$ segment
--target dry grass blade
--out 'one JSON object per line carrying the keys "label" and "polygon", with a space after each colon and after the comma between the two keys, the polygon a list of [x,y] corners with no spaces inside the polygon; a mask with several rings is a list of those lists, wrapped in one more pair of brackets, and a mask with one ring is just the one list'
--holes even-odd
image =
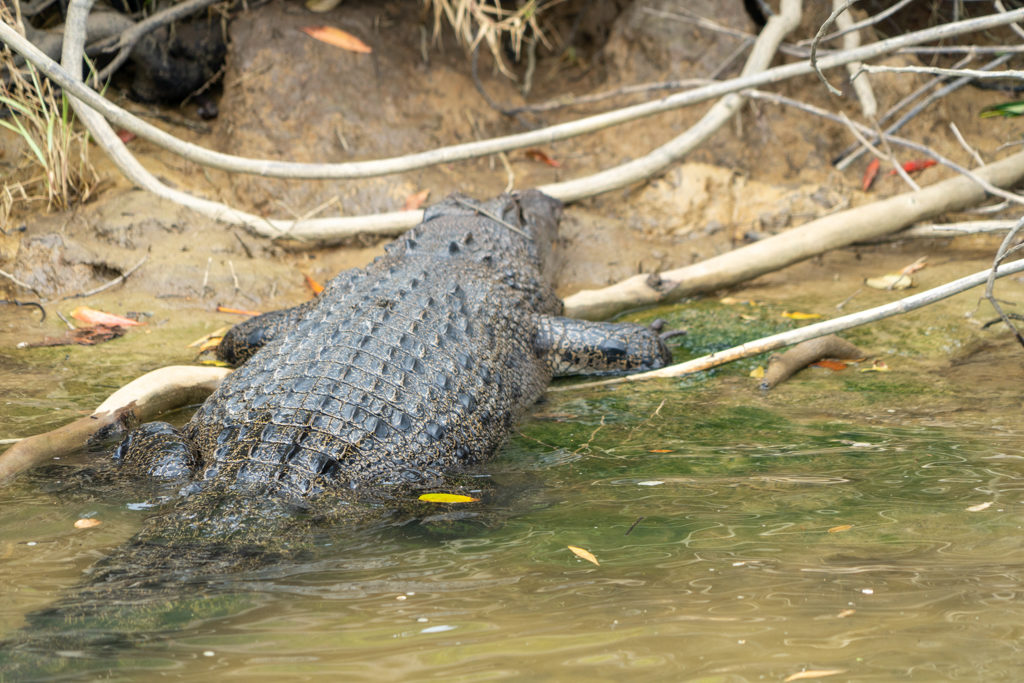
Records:
{"label": "dry grass blade", "polygon": [[505,9],[498,0],[424,0],[426,7],[433,8],[434,20],[434,35],[436,39],[445,18],[463,47],[470,52],[482,42],[486,43],[500,70],[507,76],[513,78],[502,52],[502,40],[507,37],[513,54],[518,59],[525,35],[529,32],[535,40],[546,44],[547,40],[537,20],[538,13],[557,3],[547,3],[542,6],[537,0],[528,0],[515,9]]}
{"label": "dry grass blade", "polygon": [[[9,111],[9,117],[0,121],[0,125],[20,137],[25,146],[25,163],[15,172],[4,179],[0,207],[0,221],[7,221],[16,199],[45,201],[48,209],[64,210],[88,197],[98,182],[97,174],[89,162],[86,134],[74,128],[74,118],[67,99],[62,93],[58,95],[50,82],[39,75],[30,64],[24,72],[15,67],[12,53],[5,48],[0,53],[0,70],[9,75],[0,85],[0,106]],[[0,8],[3,21],[10,22],[11,18]]]}

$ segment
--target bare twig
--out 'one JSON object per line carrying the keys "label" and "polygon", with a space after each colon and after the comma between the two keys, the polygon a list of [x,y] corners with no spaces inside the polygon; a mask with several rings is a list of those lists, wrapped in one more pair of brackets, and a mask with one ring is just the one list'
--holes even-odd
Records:
{"label": "bare twig", "polygon": [[844,26],[839,22],[840,29],[830,34],[820,38],[810,39],[798,42],[797,46],[804,46],[813,44],[816,40],[820,43],[828,42],[842,36],[876,24],[882,21],[914,1],[915,0],[900,0],[885,10],[856,23],[851,23]]}
{"label": "bare twig", "polygon": [[843,92],[831,85],[818,65],[817,54],[818,46],[822,40],[826,31],[836,20],[840,14],[846,11],[856,0],[848,0],[840,6],[836,7],[819,29],[811,44],[811,50],[809,60],[812,68],[820,80],[831,94],[841,97]]}
{"label": "bare twig", "polygon": [[972,157],[979,166],[983,166],[985,162],[981,157],[977,150],[968,143],[954,122],[951,121],[949,125],[952,132],[959,143]]}
{"label": "bare twig", "polygon": [[[873,120],[877,114],[878,105],[869,79],[863,78],[854,80],[854,75],[858,73],[862,66],[861,62],[850,62],[846,67],[855,93],[861,106],[862,112],[867,119]],[[842,12],[837,16],[836,23],[843,35],[843,49],[852,49],[858,47],[861,43],[859,32],[848,30],[854,23],[850,12]],[[833,0],[833,9],[838,9],[844,0]]]}
{"label": "bare twig", "polygon": [[993,290],[996,277],[995,270],[1006,257],[1015,252],[1020,250],[1021,244],[1013,245],[1024,226],[1024,219],[1020,219],[1006,236],[998,249],[993,262],[993,269],[986,282],[985,296],[1003,321],[1013,332],[1019,343],[1024,347],[1024,336],[1021,332],[1013,323],[1010,316],[1004,311],[1001,305],[994,295]]}
{"label": "bare twig", "polygon": [[[973,80],[967,77],[963,77],[954,80],[928,96],[903,115],[895,122],[884,129],[884,133],[893,133],[897,131],[933,102],[969,84]],[[863,154],[864,150],[862,148],[843,153],[834,166],[839,170],[845,170]],[[897,105],[890,111],[895,111],[917,95],[941,83],[941,79],[937,79],[931,83],[927,84]],[[1004,63],[1012,58],[1012,54],[1003,54],[983,66],[982,70],[992,69]],[[882,117],[882,122],[888,119],[888,115]]]}
{"label": "bare twig", "polygon": [[[976,183],[988,193],[1001,197],[1015,203],[1024,204],[1024,196],[1010,192],[994,185],[984,178],[952,161],[931,148],[904,138],[883,134],[883,139],[895,144],[924,153],[932,157],[940,164],[946,166]],[[851,121],[845,114],[836,115],[826,110],[778,94],[761,91],[748,91],[748,96],[754,99],[761,99],[787,105],[827,119],[843,123],[852,130],[877,134],[877,131],[873,131],[865,126]],[[911,185],[917,185],[911,181]]]}
{"label": "bare twig", "polygon": [[2,270],[0,270],[0,276],[6,278],[21,288],[29,290],[41,298],[43,297],[35,288],[17,278],[13,275]]}
{"label": "bare twig", "polygon": [[929,74],[950,77],[960,77],[975,80],[1000,79],[1005,78],[1024,79],[1024,71],[1007,69],[998,71],[991,71],[975,69],[955,69],[925,66],[906,66],[900,67],[864,64],[860,70],[867,73],[914,73]]}
{"label": "bare twig", "polygon": [[656,370],[607,380],[554,387],[548,391],[565,391],[653,379],[677,377],[709,369],[730,362],[787,346],[810,339],[838,332],[920,308],[998,278],[1024,271],[1024,258],[1003,265],[996,270],[990,269],[973,274],[906,298],[870,309],[799,328],[746,343],[736,347]]}
{"label": "bare twig", "polygon": [[97,287],[86,292],[75,294],[65,297],[65,299],[74,298],[81,298],[94,295],[104,291],[124,282],[149,259],[147,254],[140,261],[123,273],[104,284]]}

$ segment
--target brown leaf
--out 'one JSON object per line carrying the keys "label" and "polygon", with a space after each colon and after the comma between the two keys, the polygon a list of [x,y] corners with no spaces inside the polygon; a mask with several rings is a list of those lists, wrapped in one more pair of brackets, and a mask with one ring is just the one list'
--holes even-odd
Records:
{"label": "brown leaf", "polygon": [[78,306],[69,314],[75,319],[90,325],[104,325],[110,327],[117,326],[126,327],[142,325],[143,323],[132,319],[101,311],[84,306]]}
{"label": "brown leaf", "polygon": [[124,129],[118,129],[116,132],[117,137],[125,144],[133,140],[137,137],[134,133]]}
{"label": "brown leaf", "polygon": [[927,265],[927,256],[918,259],[914,262],[906,266],[898,272],[902,275],[910,275],[926,267]]}
{"label": "brown leaf", "polygon": [[71,345],[93,345],[121,337],[126,333],[126,328],[119,326],[109,326],[100,324],[82,327],[67,331],[63,337],[44,337],[41,341],[25,343],[25,347],[47,347]]}
{"label": "brown leaf", "polygon": [[347,32],[332,26],[319,26],[315,27],[301,27],[300,29],[311,37],[317,40],[348,51],[367,54],[372,52],[372,48],[353,35]]}
{"label": "brown leaf", "polygon": [[843,532],[850,529],[854,526],[850,524],[839,525],[828,529],[828,533],[833,534]]}
{"label": "brown leaf", "polygon": [[524,151],[524,153],[529,159],[543,163],[555,168],[559,168],[563,165],[551,157],[541,150],[536,148],[531,148]]}
{"label": "brown leaf", "polygon": [[568,545],[567,548],[578,557],[599,566],[599,563],[595,556],[589,551],[578,546]]}
{"label": "brown leaf", "polygon": [[102,522],[100,520],[92,518],[79,518],[74,524],[75,529],[83,529],[92,528],[101,525]]}
{"label": "brown leaf", "polygon": [[406,198],[403,206],[403,210],[415,210],[420,208],[426,201],[430,193],[430,189],[425,189],[418,192],[411,194]]}

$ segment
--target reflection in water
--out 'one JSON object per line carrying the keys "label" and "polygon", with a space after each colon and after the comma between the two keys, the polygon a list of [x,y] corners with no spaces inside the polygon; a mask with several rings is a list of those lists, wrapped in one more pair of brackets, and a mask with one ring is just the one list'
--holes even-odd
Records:
{"label": "reflection in water", "polygon": [[[324,531],[321,553],[204,585],[205,599],[219,600],[224,609],[179,614],[179,626],[160,633],[135,633],[133,647],[76,654],[102,657],[82,667],[94,673],[115,667],[125,679],[164,673],[189,680],[229,674],[241,678],[351,677],[393,680],[506,678],[754,681],[777,680],[804,669],[844,670],[831,680],[1012,680],[1024,662],[1024,548],[1020,542],[1024,477],[1018,434],[959,427],[942,429],[835,422],[795,423],[772,411],[740,407],[710,407],[696,390],[669,404],[637,393],[605,392],[589,398],[551,399],[492,468],[496,482],[518,482],[514,499],[497,502],[504,523],[488,528],[435,532],[414,527]],[[0,493],[5,516],[0,528],[0,616],[6,634],[17,630],[23,614],[43,607],[79,580],[80,572],[130,535],[145,513],[93,494],[53,496],[31,477]],[[69,522],[89,511],[105,520],[95,533],[72,532]],[[576,558],[565,546],[579,545],[596,554],[600,567]]]}

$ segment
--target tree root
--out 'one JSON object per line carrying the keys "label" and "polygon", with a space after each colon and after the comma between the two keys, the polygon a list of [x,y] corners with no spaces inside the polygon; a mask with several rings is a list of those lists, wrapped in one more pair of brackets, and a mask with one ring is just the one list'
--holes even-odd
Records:
{"label": "tree root", "polygon": [[795,345],[784,353],[771,357],[764,377],[759,386],[763,390],[769,390],[810,364],[826,358],[849,360],[865,358],[865,354],[855,345],[833,334],[805,341]]}

